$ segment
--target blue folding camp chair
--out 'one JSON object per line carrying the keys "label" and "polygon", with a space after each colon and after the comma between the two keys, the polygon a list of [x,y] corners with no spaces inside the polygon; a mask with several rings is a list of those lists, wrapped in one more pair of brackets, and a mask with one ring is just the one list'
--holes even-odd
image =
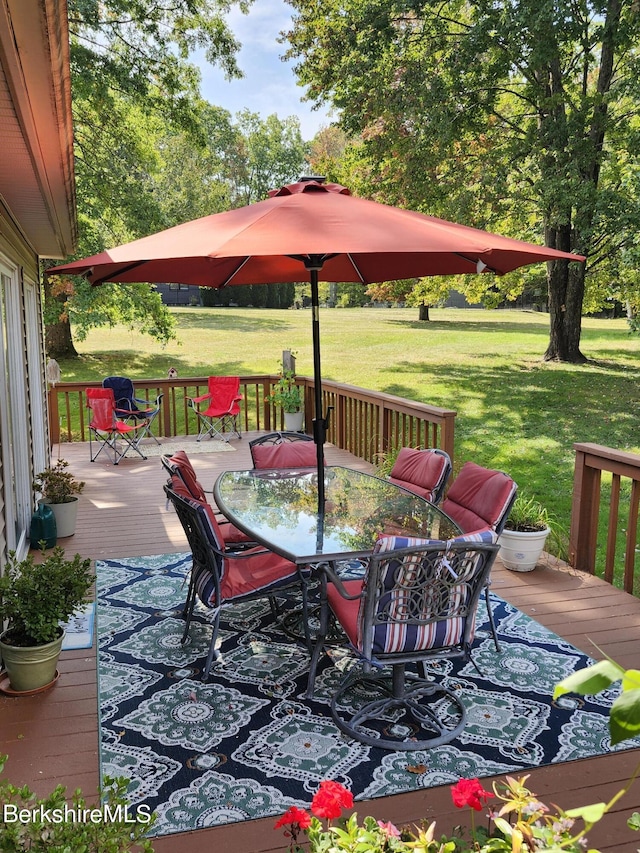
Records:
{"label": "blue folding camp chair", "polygon": [[126,422],[136,422],[146,420],[147,424],[137,437],[135,443],[136,449],[143,438],[150,437],[160,446],[160,442],[151,431],[151,426],[159,414],[163,395],[159,394],[153,404],[144,399],[135,397],[133,383],[128,377],[111,376],[104,379],[102,383],[103,388],[109,388],[113,390],[115,400],[117,417]]}

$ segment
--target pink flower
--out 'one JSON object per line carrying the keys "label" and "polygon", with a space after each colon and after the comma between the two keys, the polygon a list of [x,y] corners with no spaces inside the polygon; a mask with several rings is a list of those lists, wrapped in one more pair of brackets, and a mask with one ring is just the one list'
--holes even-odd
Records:
{"label": "pink flower", "polygon": [[385,822],[378,820],[377,822],[380,829],[384,834],[390,837],[400,837],[400,832],[394,824],[390,822]]}
{"label": "pink flower", "polygon": [[340,817],[343,808],[349,808],[353,806],[353,795],[344,786],[334,781],[326,780],[320,783],[319,789],[312,800],[311,809],[312,813],[317,817],[331,819]]}
{"label": "pink flower", "polygon": [[467,807],[468,806],[477,811],[483,810],[483,801],[491,797],[492,793],[483,789],[478,779],[473,779],[462,779],[455,785],[451,787],[451,792],[454,805],[459,808]]}

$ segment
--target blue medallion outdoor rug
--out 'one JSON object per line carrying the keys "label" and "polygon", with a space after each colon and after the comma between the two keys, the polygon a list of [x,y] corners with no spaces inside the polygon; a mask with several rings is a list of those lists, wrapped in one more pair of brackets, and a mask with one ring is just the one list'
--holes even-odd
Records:
{"label": "blue medallion outdoor rug", "polygon": [[440,748],[405,753],[377,750],[344,737],[332,722],[329,703],[338,679],[350,660],[345,650],[335,652],[333,665],[327,661],[316,682],[316,695],[311,703],[304,698],[309,658],[306,648],[285,635],[272,618],[267,600],[230,608],[223,615],[220,634],[223,659],[205,685],[200,678],[211,636],[204,609],[193,621],[188,644],[180,645],[190,553],[98,562],[99,691],[101,720],[101,773],[131,778],[129,796],[132,806],[144,803],[158,814],[153,834],[163,834],[281,814],[291,805],[308,806],[321,780],[329,778],[341,782],[362,800],[456,782],[461,777],[483,777],[610,752],[607,712],[616,694],[613,690],[589,699],[565,697],[553,703],[554,683],[591,661],[583,653],[492,594],[502,652],[497,654],[488,626],[484,603],[480,606],[473,658],[482,676],[472,663],[444,662],[436,668],[437,677],[460,692],[468,710],[468,723],[458,739]]}

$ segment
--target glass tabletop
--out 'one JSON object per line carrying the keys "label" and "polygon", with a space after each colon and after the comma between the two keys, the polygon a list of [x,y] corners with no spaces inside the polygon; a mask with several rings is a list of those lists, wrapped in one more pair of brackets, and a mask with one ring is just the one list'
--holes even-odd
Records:
{"label": "glass tabletop", "polygon": [[327,559],[345,559],[370,555],[378,536],[383,534],[412,536],[435,539],[448,539],[460,534],[460,529],[444,512],[421,498],[387,481],[360,471],[337,466],[325,468],[325,512],[318,512],[318,483],[316,470],[267,470],[227,471],[217,479],[214,489],[215,501],[225,516],[257,541],[294,562],[301,563]]}

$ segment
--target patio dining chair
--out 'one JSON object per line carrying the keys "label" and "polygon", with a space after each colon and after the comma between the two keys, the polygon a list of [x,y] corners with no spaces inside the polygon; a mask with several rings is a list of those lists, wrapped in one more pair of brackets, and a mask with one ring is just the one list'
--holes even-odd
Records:
{"label": "patio dining chair", "polygon": [[[479,532],[492,529],[497,535],[501,533],[517,495],[517,485],[511,477],[502,471],[485,468],[469,460],[462,467],[458,475],[449,489],[441,508],[461,529],[464,533]],[[485,595],[490,624],[496,650],[500,652],[500,647],[489,597],[489,582],[486,583]]]}
{"label": "patio dining chair", "polygon": [[[113,390],[109,388],[87,388],[85,394],[87,407],[91,413],[89,428],[90,461],[94,462],[103,451],[116,466],[131,448],[143,459],[147,459],[138,446],[141,432],[147,427],[147,421],[143,420],[132,424],[120,420],[117,415]],[[97,449],[94,453],[94,446],[97,442]],[[122,441],[119,448],[118,440]]]}
{"label": "patio dining chair", "polygon": [[436,505],[440,503],[452,469],[450,457],[445,451],[437,448],[424,450],[404,447],[400,449],[395,462],[389,476],[390,481],[406,489],[415,493]]}
{"label": "patio dining chair", "polygon": [[432,748],[449,742],[463,731],[466,720],[465,706],[458,692],[435,680],[428,672],[428,663],[454,658],[469,659],[475,627],[477,605],[498,549],[496,534],[489,530],[479,542],[477,537],[461,537],[447,542],[399,537],[380,537],[368,562],[364,579],[343,582],[327,564],[322,572],[320,630],[311,660],[307,696],[312,699],[319,660],[324,648],[331,614],[343,629],[358,660],[339,683],[331,700],[332,717],[339,729],[361,743],[389,750],[415,750]]}
{"label": "patio dining chair", "polygon": [[299,433],[282,431],[268,434],[252,440],[249,445],[254,467],[258,469],[297,468],[317,467],[317,449],[312,437]]}
{"label": "patio dining chair", "polygon": [[200,397],[187,397],[187,404],[197,414],[199,425],[197,442],[207,435],[213,438],[218,437],[224,441],[229,441],[228,431],[235,434],[240,440],[242,436],[238,424],[238,416],[240,412],[240,402],[244,399],[239,390],[240,380],[238,376],[209,376],[208,381],[208,392]]}
{"label": "patio dining chair", "polygon": [[164,489],[179,518],[191,549],[193,562],[184,613],[185,626],[181,641],[183,645],[187,640],[196,597],[212,611],[212,634],[202,679],[207,682],[213,663],[221,657],[217,645],[222,610],[237,604],[268,597],[275,619],[279,614],[275,594],[286,589],[297,587],[301,593],[303,607],[306,613],[308,570],[295,564],[260,546],[248,550],[236,551],[226,547],[212,509],[206,501],[199,501],[192,498],[180,479],[175,477],[171,486],[165,485]]}
{"label": "patio dining chair", "polygon": [[[170,478],[177,477],[194,500],[207,502],[207,493],[202,486],[197,477],[191,462],[184,449],[176,452],[171,456],[165,455],[161,456],[161,463]],[[216,519],[222,536],[226,545],[243,543],[254,545],[258,544],[246,534],[234,525],[215,508]]]}
{"label": "patio dining chair", "polygon": [[111,388],[114,393],[117,417],[126,422],[146,421],[146,427],[140,432],[137,443],[146,437],[152,438],[160,446],[158,438],[152,433],[151,428],[159,414],[163,397],[162,393],[158,394],[153,405],[146,400],[135,396],[133,382],[128,377],[116,376],[111,376],[103,379],[102,384],[103,388]]}

